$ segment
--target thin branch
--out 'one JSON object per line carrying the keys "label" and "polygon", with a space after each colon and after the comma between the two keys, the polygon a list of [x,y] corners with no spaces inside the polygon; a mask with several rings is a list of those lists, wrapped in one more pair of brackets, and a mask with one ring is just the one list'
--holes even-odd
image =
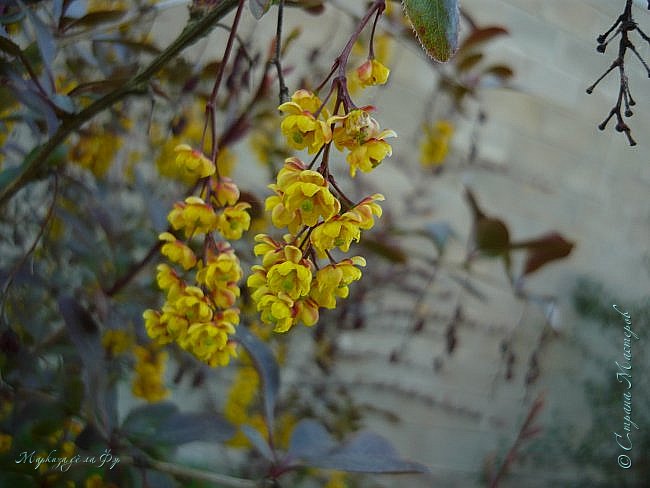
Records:
{"label": "thin branch", "polygon": [[283,22],[284,0],[280,0],[278,4],[278,13],[276,34],[275,47],[275,56],[272,62],[275,66],[277,71],[279,87],[279,99],[281,104],[289,100],[289,92],[284,80],[281,64],[281,50],[282,30]]}
{"label": "thin branch", "polygon": [[128,456],[129,457],[121,457],[120,461],[137,467],[141,467],[158,471],[177,477],[214,483],[227,488],[255,488],[259,485],[253,480],[234,477],[218,473],[182,466],[176,464],[160,461],[150,458],[144,458],[140,457],[136,458]]}
{"label": "thin branch", "polygon": [[35,149],[19,167],[6,170],[14,172],[15,176],[0,188],[0,208],[4,205],[14,194],[31,181],[43,177],[49,165],[57,165],[61,162],[51,162],[50,158],[54,151],[73,133],[98,114],[122,100],[133,94],[146,92],[149,80],[182,51],[202,37],[213,28],[216,23],[233,9],[237,4],[238,0],[223,0],[203,17],[196,21],[189,23],[179,36],[175,39],[169,47],[152,60],[150,64],[120,87],[96,101],[78,113],[71,116],[64,121],[49,140]]}

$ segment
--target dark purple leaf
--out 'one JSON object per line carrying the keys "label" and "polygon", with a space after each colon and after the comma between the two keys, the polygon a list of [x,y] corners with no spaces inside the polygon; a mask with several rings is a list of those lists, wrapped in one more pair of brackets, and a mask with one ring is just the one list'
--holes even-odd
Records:
{"label": "dark purple leaf", "polygon": [[379,435],[369,432],[361,432],[353,436],[350,440],[326,454],[310,457],[308,465],[320,468],[338,470],[350,472],[377,473],[423,473],[428,472],[428,467],[418,463],[401,459],[389,441]]}
{"label": "dark purple leaf", "polygon": [[270,432],[273,432],[274,418],[274,410],[277,396],[280,385],[280,378],[278,365],[271,351],[267,345],[256,337],[244,326],[237,327],[236,339],[247,351],[251,357],[254,365],[262,381],[262,393],[264,404],[264,410],[267,426]]}
{"label": "dark purple leaf", "polygon": [[243,425],[241,428],[246,437],[262,456],[269,461],[274,461],[275,457],[273,451],[269,445],[267,441],[258,430],[249,425]]}
{"label": "dark purple leaf", "polygon": [[310,460],[325,455],[336,448],[336,442],[322,424],[312,419],[303,419],[294,427],[289,444],[288,454],[290,458]]}
{"label": "dark purple leaf", "polygon": [[161,402],[137,407],[129,413],[122,425],[122,430],[126,436],[135,442],[142,444],[154,446],[173,446],[195,441],[222,442],[228,440],[234,435],[235,428],[216,414],[179,412],[177,406],[168,402]]}
{"label": "dark purple leaf", "polygon": [[574,243],[567,240],[560,234],[556,232],[552,232],[538,238],[514,245],[515,247],[528,249],[523,274],[524,276],[532,273],[549,263],[567,257],[573,249]]}
{"label": "dark purple leaf", "polygon": [[498,36],[507,35],[509,32],[504,28],[500,26],[489,26],[482,28],[477,28],[470,33],[463,41],[461,45],[460,50],[464,51],[493,39]]}

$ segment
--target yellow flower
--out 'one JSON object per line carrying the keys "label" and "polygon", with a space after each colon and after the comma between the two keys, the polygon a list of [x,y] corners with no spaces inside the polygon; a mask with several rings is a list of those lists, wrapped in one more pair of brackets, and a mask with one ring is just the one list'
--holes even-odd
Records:
{"label": "yellow flower", "polygon": [[214,321],[202,323],[195,323],[190,326],[182,343],[180,343],[181,347],[191,352],[200,360],[212,366],[214,366],[221,363],[220,353],[226,352],[228,358],[230,349],[228,348],[229,336],[235,333],[235,327],[239,322],[239,309],[230,309],[217,313]]}
{"label": "yellow flower", "polygon": [[340,211],[340,203],[332,194],[328,188],[328,184],[321,174],[315,171],[304,169],[304,165],[298,160],[290,157],[285,164],[284,168],[279,172],[276,184],[268,185],[277,194],[268,197],[265,203],[266,210],[271,210],[272,223],[279,228],[287,227],[290,232],[296,234],[302,225],[315,226],[321,218],[328,220]]}
{"label": "yellow flower", "polygon": [[357,68],[357,75],[362,87],[378,85],[382,85],[386,83],[389,75],[390,70],[379,61],[376,59],[370,59]]}
{"label": "yellow flower", "polygon": [[201,178],[213,175],[216,169],[214,163],[201,152],[201,151],[193,149],[188,144],[179,144],[174,149],[177,155],[176,158],[176,162],[184,179],[186,178],[195,180]]}
{"label": "yellow flower", "polygon": [[131,347],[133,343],[133,337],[127,332],[123,330],[110,329],[103,334],[102,341],[103,346],[110,356],[116,356],[127,352]]}
{"label": "yellow flower", "polygon": [[81,135],[78,141],[70,151],[70,160],[89,170],[98,178],[105,176],[113,161],[117,152],[122,144],[122,140],[113,132],[108,129],[94,125]]}
{"label": "yellow flower", "polygon": [[284,254],[285,260],[270,267],[267,274],[267,286],[271,291],[279,294],[283,293],[289,296],[293,301],[308,294],[312,277],[312,273],[307,260],[303,259],[301,250],[295,246],[287,245],[284,249]]}
{"label": "yellow flower", "polygon": [[366,197],[351,209],[343,214],[343,217],[355,222],[356,222],[360,229],[366,230],[371,229],[374,225],[374,216],[381,217],[382,213],[382,210],[377,201],[382,201],[386,198],[381,194],[377,193],[370,196]]}
{"label": "yellow flower", "polygon": [[180,264],[186,271],[196,265],[197,259],[192,250],[185,244],[181,241],[177,240],[170,232],[164,232],[159,235],[159,239],[165,242],[161,249],[161,253],[171,261]]}
{"label": "yellow flower", "polygon": [[[346,478],[348,477],[347,473],[339,471],[332,471],[328,481],[324,488],[348,488],[348,483],[347,485]],[[391,4],[391,2],[387,2],[387,6]]]}
{"label": "yellow flower", "polygon": [[277,295],[271,292],[268,292],[261,296],[257,302],[257,308],[260,313],[261,320],[266,324],[275,324],[274,331],[279,332],[287,332],[291,327],[297,323],[297,319],[293,312],[293,302],[287,294]]}
{"label": "yellow flower", "polygon": [[223,147],[219,149],[217,157],[217,166],[218,170],[220,176],[226,177],[232,174],[234,168],[237,163],[237,159],[234,153],[227,147]]}
{"label": "yellow flower", "polygon": [[320,257],[325,257],[325,252],[338,247],[342,252],[347,252],[353,240],[358,242],[360,238],[360,229],[356,218],[352,219],[345,215],[339,216],[335,216],[331,219],[314,228],[310,236],[310,240]]}
{"label": "yellow flower", "polygon": [[348,285],[352,282],[360,279],[362,275],[361,270],[356,266],[365,266],[365,259],[359,256],[346,259],[338,263],[329,265],[319,270],[311,287],[310,296],[318,305],[325,308],[332,309],[336,307],[336,297],[347,298],[349,291]]}
{"label": "yellow flower", "polygon": [[212,187],[212,197],[215,203],[220,207],[233,206],[240,199],[240,193],[239,189],[232,179],[227,177],[222,176],[217,180],[213,180]]}
{"label": "yellow flower", "polygon": [[172,210],[168,215],[168,220],[175,230],[183,230],[186,238],[189,238],[197,234],[206,234],[216,229],[217,225],[217,216],[212,207],[204,202],[204,200],[196,196],[191,196],[186,198],[184,202],[176,202]]}
{"label": "yellow flower", "polygon": [[240,290],[236,283],[242,278],[243,274],[239,261],[234,252],[231,248],[226,249],[222,248],[221,252],[216,253],[211,250],[207,251],[206,264],[200,268],[196,275],[197,282],[203,286],[210,292],[210,296],[218,308],[228,308],[233,306],[236,300],[240,295]]}
{"label": "yellow flower", "polygon": [[384,140],[388,137],[396,137],[396,133],[391,130],[382,130],[376,120],[369,115],[370,107],[352,110],[347,115],[330,117],[328,123],[337,123],[342,122],[341,126],[336,127],[333,134],[333,140],[336,146],[340,150],[345,147],[350,151],[346,158],[350,168],[350,175],[354,177],[358,168],[367,173],[382,162],[384,158],[392,154],[392,147]]}
{"label": "yellow flower", "polygon": [[169,392],[164,385],[163,376],[167,359],[167,354],[162,351],[154,351],[142,346],[136,346],[134,351],[137,361],[134,367],[135,376],[132,385],[132,392],[134,396],[141,398],[153,403],[161,400],[168,396]]}
{"label": "yellow flower", "polygon": [[101,475],[97,474],[93,474],[85,480],[84,484],[84,488],[118,488],[114,483],[104,481]]}
{"label": "yellow flower", "polygon": [[162,263],[157,266],[157,283],[159,288],[166,293],[167,299],[172,300],[179,296],[179,295],[185,287],[185,283],[178,275],[174,269],[165,263]]}
{"label": "yellow flower", "polygon": [[249,229],[251,220],[250,215],[247,211],[252,206],[245,202],[241,202],[232,206],[226,207],[218,217],[217,222],[217,230],[227,239],[236,240],[240,239],[244,231]]}
{"label": "yellow flower", "polygon": [[381,163],[385,157],[392,155],[392,147],[382,139],[372,139],[353,149],[348,155],[346,159],[350,167],[350,176],[353,177],[356,175],[357,168],[364,172],[369,172]]}
{"label": "yellow flower", "polygon": [[292,97],[292,101],[284,103],[277,108],[285,114],[287,114],[281,122],[281,131],[285,136],[290,147],[300,150],[307,149],[310,155],[319,151],[326,143],[330,142],[332,135],[329,125],[324,120],[320,120],[316,118],[315,114],[321,106],[321,101],[312,93],[306,90],[298,90]]}
{"label": "yellow flower", "polygon": [[145,328],[149,337],[160,345],[171,343],[173,339],[168,329],[167,324],[161,321],[161,313],[155,310],[148,309],[142,314],[145,322]]}
{"label": "yellow flower", "polygon": [[2,454],[6,453],[10,451],[12,446],[13,438],[12,436],[8,434],[0,433],[0,454]]}
{"label": "yellow flower", "polygon": [[201,288],[194,286],[189,286],[184,289],[182,294],[174,301],[173,306],[178,314],[182,314],[187,319],[190,324],[197,323],[208,322],[212,320],[213,314],[213,310],[204,294]]}
{"label": "yellow flower", "polygon": [[444,120],[438,120],[433,125],[424,127],[424,138],[421,144],[420,151],[420,161],[423,166],[436,166],[443,163],[449,151],[449,144],[454,132],[454,126],[450,121]]}

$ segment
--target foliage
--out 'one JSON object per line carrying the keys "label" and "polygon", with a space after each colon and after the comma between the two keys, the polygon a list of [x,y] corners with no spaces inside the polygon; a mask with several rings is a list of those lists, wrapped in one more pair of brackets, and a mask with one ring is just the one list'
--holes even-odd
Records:
{"label": "foliage", "polygon": [[[554,307],[555,297],[539,296],[527,288],[531,275],[570,255],[575,244],[553,229],[531,239],[511,239],[511,226],[485,209],[471,188],[464,189],[472,226],[464,257],[450,251],[462,233],[461,225],[441,219],[410,229],[393,211],[398,203],[419,220],[418,198],[400,202],[370,179],[392,160],[395,131],[378,122],[391,81],[391,42],[421,43],[433,60],[429,60],[441,104],[428,111],[422,125],[420,165],[400,168],[415,185],[433,185],[441,173],[476,161],[478,138],[473,136],[466,163],[455,140],[456,129],[473,124],[477,131],[487,115],[483,107],[474,115],[468,109],[487,86],[508,87],[514,70],[485,51],[490,42],[509,33],[502,25],[480,25],[454,1],[405,2],[406,17],[393,2],[369,1],[360,15],[350,11],[354,26],[330,60],[323,61],[325,46],[316,47],[305,62],[293,51],[296,43],[308,44],[309,32],[285,31],[284,10],[295,7],[299,16],[320,15],[331,6],[321,1],[193,0],[183,30],[165,46],[151,30],[173,1],[53,1],[4,3],[0,10],[0,124],[3,141],[0,164],[1,245],[0,414],[0,486],[311,486],[369,486],[373,479],[362,474],[428,473],[427,466],[401,458],[389,440],[368,430],[364,417],[371,408],[360,403],[350,388],[329,383],[343,331],[373,327],[373,313],[391,313],[381,294],[407,291],[415,306],[399,316],[409,329],[390,355],[390,364],[404,362],[409,343],[421,336],[430,317],[424,303],[429,287],[444,278],[458,284],[457,304],[444,334],[448,357],[459,347],[458,327],[465,322],[461,297],[484,299],[486,286],[474,265],[497,260],[504,265],[506,287],[515,297],[545,310]],[[192,444],[218,449],[219,456],[189,466],[178,452]],[[530,363],[527,386],[535,381],[536,356],[554,324],[550,315]],[[271,24],[276,11],[275,37],[254,36],[242,26]],[[290,361],[306,349],[309,368],[297,368]],[[308,389],[286,380],[293,374],[310,384]],[[467,35],[459,37],[460,20],[467,25]],[[505,340],[504,363],[512,356]],[[365,103],[371,93],[378,107]]]}

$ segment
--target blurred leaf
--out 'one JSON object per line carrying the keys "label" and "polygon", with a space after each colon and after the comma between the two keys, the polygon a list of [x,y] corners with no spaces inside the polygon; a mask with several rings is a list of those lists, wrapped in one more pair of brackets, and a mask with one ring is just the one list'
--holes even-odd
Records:
{"label": "blurred leaf", "polygon": [[248,352],[262,381],[262,394],[264,402],[264,410],[267,426],[270,432],[273,432],[274,418],[274,411],[276,400],[280,385],[279,367],[274,357],[272,352],[267,345],[256,337],[244,326],[239,326],[235,335],[236,339]]}
{"label": "blurred leaf", "polygon": [[448,222],[434,222],[425,225],[422,235],[423,235],[432,239],[439,253],[443,252],[449,239],[450,238],[456,236],[451,226]]}
{"label": "blurred leaf", "polygon": [[20,47],[12,41],[10,39],[0,36],[0,50],[12,56],[16,57],[20,57],[22,53]]}
{"label": "blurred leaf", "polygon": [[106,440],[100,431],[91,423],[87,423],[83,429],[75,439],[75,444],[85,450],[99,452],[106,444]]}
{"label": "blurred leaf", "polygon": [[68,334],[72,342],[75,346],[82,361],[86,367],[96,368],[103,356],[103,350],[101,342],[100,330],[98,325],[88,311],[78,303],[76,299],[70,296],[64,296],[59,301],[59,309],[63,317],[67,327]]}
{"label": "blurred leaf", "polygon": [[458,72],[461,73],[467,71],[471,69],[479,63],[484,57],[483,53],[475,53],[461,58],[457,57],[457,61],[456,66]]}
{"label": "blurred leaf", "polygon": [[90,313],[74,298],[70,296],[64,296],[58,300],[59,309],[65,323],[71,341],[75,347],[84,367],[83,372],[84,381],[88,394],[87,398],[91,401],[98,421],[104,428],[106,432],[110,432],[115,424],[117,416],[117,401],[115,387],[108,384],[107,375],[107,368],[101,339],[100,328]]}
{"label": "blurred leaf", "polygon": [[300,435],[306,443],[307,450],[298,455],[309,466],[351,472],[376,473],[405,473],[428,472],[428,468],[421,464],[401,459],[389,441],[379,435],[369,432],[360,432],[344,443],[325,451],[325,445],[330,442],[325,441],[321,448],[317,440],[324,430],[313,424],[308,424]]}
{"label": "blurred leaf", "polygon": [[336,447],[336,442],[323,425],[316,421],[311,419],[302,419],[295,427],[291,435],[288,451],[288,455],[293,458],[306,459],[313,459],[325,455]]}
{"label": "blurred leaf", "polygon": [[497,218],[487,216],[483,210],[479,206],[473,193],[469,188],[465,188],[465,196],[471,208],[474,229],[473,230],[474,246],[476,250],[487,256],[498,256],[507,254],[510,248],[510,241],[509,230],[506,224],[501,220]]}
{"label": "blurred leaf", "polygon": [[503,65],[492,65],[483,70],[483,75],[491,75],[505,80],[514,76],[514,72],[509,66]]}
{"label": "blurred leaf", "polygon": [[52,64],[57,53],[57,45],[49,27],[40,18],[37,14],[20,2],[22,8],[25,12],[31,23],[36,37],[36,41],[44,64],[51,79],[52,68]]}
{"label": "blurred leaf", "polygon": [[271,4],[272,4],[272,0],[250,0],[249,5],[252,13],[256,20],[260,20],[269,9]]}
{"label": "blurred leaf", "polygon": [[135,41],[123,39],[97,39],[92,42],[97,43],[118,44],[122,46],[126,47],[134,51],[143,52],[153,55],[159,55],[161,51],[159,48],[148,42],[142,41]]}
{"label": "blurred leaf", "polygon": [[124,9],[114,9],[112,10],[104,10],[91,12],[79,18],[64,17],[61,21],[60,26],[61,30],[65,31],[77,27],[91,28],[104,23],[115,22],[121,19],[125,14],[128,11]]}
{"label": "blurred leaf", "polygon": [[398,263],[402,264],[407,262],[408,258],[406,253],[399,247],[371,237],[366,237],[361,241],[361,245],[369,251],[382,257],[393,263]]}
{"label": "blurred leaf", "polygon": [[491,40],[499,36],[509,34],[508,30],[500,26],[489,26],[487,27],[474,29],[462,42],[459,50],[466,52],[468,50],[473,47]]}
{"label": "blurred leaf", "polygon": [[560,234],[556,232],[551,232],[538,238],[521,243],[512,245],[516,248],[525,248],[528,250],[523,273],[524,276],[532,273],[549,263],[556,260],[565,258],[570,254],[574,247],[574,243],[567,240]]}
{"label": "blurred leaf", "polygon": [[445,62],[451,58],[457,49],[458,45],[459,15],[459,0],[403,0],[405,11],[416,33],[417,38],[427,53],[436,61]]}
{"label": "blurred leaf", "polygon": [[275,457],[273,451],[269,445],[267,441],[258,430],[253,427],[249,425],[243,425],[241,429],[245,436],[263,457],[271,462],[275,461]]}
{"label": "blurred leaf", "polygon": [[189,413],[179,412],[177,406],[168,402],[161,402],[142,406],[134,409],[129,413],[122,425],[123,433],[132,440],[149,446],[174,446],[196,441],[222,442],[231,438],[236,430],[228,423],[216,414],[204,413]]}

